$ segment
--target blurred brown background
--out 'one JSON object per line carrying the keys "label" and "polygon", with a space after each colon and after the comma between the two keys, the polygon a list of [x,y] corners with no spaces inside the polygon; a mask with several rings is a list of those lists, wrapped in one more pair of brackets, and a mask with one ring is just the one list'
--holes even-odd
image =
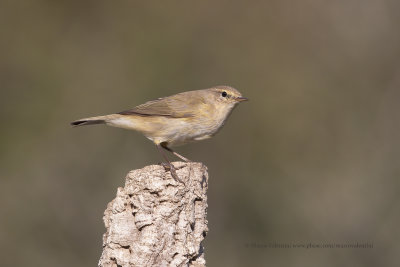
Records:
{"label": "blurred brown background", "polygon": [[[250,99],[235,110],[222,131],[213,139],[181,147],[176,150],[192,160],[204,162],[209,168],[209,234],[205,242],[207,266],[398,266],[399,239],[400,111],[400,6],[398,1],[235,1],[37,1],[5,1],[0,2],[0,86],[1,90],[0,173],[0,249],[2,266],[95,266],[100,256],[103,227],[102,215],[107,203],[115,197],[117,187],[123,185],[124,177],[129,170],[160,162],[161,158],[153,144],[137,133],[103,126],[72,129],[68,122],[83,117],[121,111],[157,97],[222,84],[234,86]],[[274,243],[373,243],[373,249],[310,249],[246,248],[246,244]]]}

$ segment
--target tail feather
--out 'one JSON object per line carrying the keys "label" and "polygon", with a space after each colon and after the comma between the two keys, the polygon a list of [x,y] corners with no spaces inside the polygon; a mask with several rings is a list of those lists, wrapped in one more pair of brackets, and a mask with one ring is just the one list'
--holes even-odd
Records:
{"label": "tail feather", "polygon": [[71,122],[71,125],[74,126],[93,125],[96,124],[104,124],[105,122],[105,120],[87,120],[83,119],[85,120],[79,120]]}
{"label": "tail feather", "polygon": [[71,122],[71,125],[74,126],[92,125],[99,124],[104,124],[108,122],[109,120],[114,118],[114,115],[107,115],[103,116],[99,116],[86,118],[81,119]]}

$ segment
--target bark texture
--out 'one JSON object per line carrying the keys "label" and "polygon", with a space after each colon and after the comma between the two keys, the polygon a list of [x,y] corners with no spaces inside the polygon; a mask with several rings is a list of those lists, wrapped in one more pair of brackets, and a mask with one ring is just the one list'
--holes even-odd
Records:
{"label": "bark texture", "polygon": [[206,218],[207,210],[207,202],[208,174],[206,166],[201,163],[192,163],[174,162],[179,177],[184,183],[177,182],[171,176],[170,172],[165,170],[163,166],[157,165],[146,166],[142,169],[130,171],[126,177],[125,188],[118,188],[116,198],[109,203],[104,214],[104,221],[106,228],[106,232],[103,237],[103,250],[98,266],[110,266],[205,266],[204,252],[202,242],[208,231]]}

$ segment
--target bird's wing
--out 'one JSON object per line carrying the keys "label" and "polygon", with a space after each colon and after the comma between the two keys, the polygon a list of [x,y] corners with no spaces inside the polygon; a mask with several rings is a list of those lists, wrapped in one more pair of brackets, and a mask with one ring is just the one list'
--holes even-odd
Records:
{"label": "bird's wing", "polygon": [[161,116],[177,118],[184,118],[191,117],[195,116],[196,111],[199,106],[205,103],[203,98],[200,96],[194,96],[193,94],[181,93],[168,97],[160,98],[155,100],[149,101],[132,109],[120,112],[117,114],[126,115],[156,116]]}

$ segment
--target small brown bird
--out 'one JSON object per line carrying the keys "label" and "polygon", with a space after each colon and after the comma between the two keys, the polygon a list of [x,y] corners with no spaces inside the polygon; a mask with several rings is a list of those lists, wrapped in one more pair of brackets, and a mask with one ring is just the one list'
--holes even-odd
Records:
{"label": "small brown bird", "polygon": [[239,103],[248,99],[242,96],[240,92],[229,86],[218,86],[207,89],[184,92],[147,102],[132,109],[113,114],[80,119],[71,123],[71,125],[77,126],[99,124],[106,124],[106,125],[139,131],[149,139],[154,142],[162,155],[168,164],[164,166],[170,170],[172,175],[176,180],[180,180],[176,173],[175,169],[166,156],[162,149],[169,151],[184,161],[188,162],[189,160],[171,149],[170,147],[183,144],[194,141],[207,139],[215,135],[224,124],[234,107]]}

